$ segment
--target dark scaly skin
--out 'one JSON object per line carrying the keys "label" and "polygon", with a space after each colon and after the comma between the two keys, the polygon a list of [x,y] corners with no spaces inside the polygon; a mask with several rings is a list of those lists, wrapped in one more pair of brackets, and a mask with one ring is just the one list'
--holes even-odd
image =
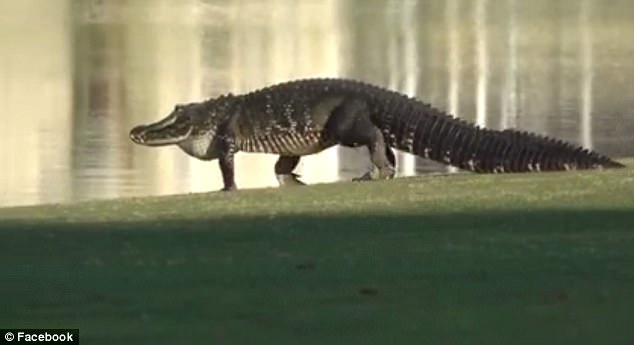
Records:
{"label": "dark scaly skin", "polygon": [[[166,118],[154,124],[135,127],[129,134],[135,143],[151,146],[175,144],[194,157],[205,160],[218,159],[223,176],[225,190],[236,190],[233,174],[233,155],[238,151],[280,154],[274,169],[280,184],[302,184],[292,172],[302,156],[319,152],[337,144],[354,147],[366,146],[379,175],[374,178],[385,179],[394,177],[394,148],[478,173],[545,171],[623,167],[623,165],[595,152],[558,140],[531,133],[512,130],[501,131],[477,127],[471,123],[452,117],[430,105],[396,92],[357,81],[342,79],[308,79],[282,83],[242,95],[228,95],[198,103],[180,105]],[[363,181],[374,177],[371,171],[359,178]]]}

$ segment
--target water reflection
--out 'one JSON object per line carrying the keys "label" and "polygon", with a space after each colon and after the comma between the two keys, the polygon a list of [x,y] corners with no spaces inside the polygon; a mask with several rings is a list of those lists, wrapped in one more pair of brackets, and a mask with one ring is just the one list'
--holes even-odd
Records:
{"label": "water reflection", "polygon": [[580,141],[583,146],[588,147],[593,147],[592,136],[592,100],[593,76],[594,72],[593,67],[593,57],[592,34],[590,18],[590,0],[582,0],[579,14],[580,39],[581,79],[581,92],[580,97],[581,101],[580,122]]}
{"label": "water reflection", "polygon": [[[634,76],[634,45],[623,38],[634,32],[629,16],[634,5],[622,0],[602,7],[598,0],[563,1],[473,0],[386,1],[346,0],[305,1],[273,0],[236,2],[192,0],[81,1],[61,0],[25,0],[17,2],[0,1],[0,63],[2,67],[0,95],[4,133],[0,138],[0,156],[7,166],[0,171],[0,205],[64,202],[94,198],[207,191],[221,188],[221,179],[216,164],[191,159],[175,148],[150,149],[130,144],[126,133],[134,124],[153,121],[169,112],[175,103],[202,99],[228,92],[239,93],[279,81],[310,76],[340,76],[355,77],[415,95],[461,117],[492,127],[518,127],[567,139],[618,157],[634,155],[632,100],[624,92]],[[358,175],[370,162],[357,150],[335,148],[301,160],[299,171],[307,182],[329,182]],[[277,185],[272,170],[276,156],[239,154],[237,160],[237,180],[240,188]],[[399,154],[399,174],[408,175],[445,168],[407,154]]]}
{"label": "water reflection", "polygon": [[487,42],[487,28],[486,24],[487,20],[487,0],[476,0],[475,8],[473,12],[474,16],[474,28],[476,43],[476,72],[477,76],[476,95],[476,114],[475,123],[483,127],[487,127],[487,109],[488,95],[487,90],[489,74],[489,64]]}
{"label": "water reflection", "polygon": [[69,21],[70,11],[68,3],[43,2],[32,0],[14,2],[0,1],[0,103],[3,109],[1,117],[0,156],[3,166],[0,170],[0,204],[35,203],[50,200],[68,200],[71,196],[69,192],[71,183],[70,171],[72,163],[71,152],[72,148],[71,139],[73,131],[72,106],[72,75],[69,71],[72,61]]}
{"label": "water reflection", "polygon": [[500,128],[513,128],[517,127],[518,119],[518,80],[517,26],[516,0],[507,0],[508,12],[508,20],[506,24],[508,29],[508,33],[504,50],[506,52],[507,60],[504,73],[504,83],[501,93],[501,104],[502,114],[500,124]]}

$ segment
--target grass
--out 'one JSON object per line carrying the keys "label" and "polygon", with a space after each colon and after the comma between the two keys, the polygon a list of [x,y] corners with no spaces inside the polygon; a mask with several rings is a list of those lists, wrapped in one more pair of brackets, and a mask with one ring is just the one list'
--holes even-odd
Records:
{"label": "grass", "polygon": [[249,190],[231,194],[212,193],[0,209],[0,323],[5,327],[79,327],[83,344],[255,344],[415,344],[634,344],[634,168],[608,171],[504,175],[463,175],[420,177],[368,183],[341,183],[300,188]]}

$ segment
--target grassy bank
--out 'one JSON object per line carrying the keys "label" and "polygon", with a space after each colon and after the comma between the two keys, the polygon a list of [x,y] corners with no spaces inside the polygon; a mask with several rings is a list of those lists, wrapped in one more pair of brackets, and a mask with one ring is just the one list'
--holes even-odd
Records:
{"label": "grassy bank", "polygon": [[632,321],[634,317],[634,169],[612,171],[510,175],[462,175],[407,178],[384,182],[331,184],[299,188],[255,190],[230,194],[216,193],[92,202],[76,204],[0,209],[0,263],[2,271],[0,324],[6,327],[80,327],[82,343],[178,344],[346,344],[427,343],[468,344],[633,344]]}

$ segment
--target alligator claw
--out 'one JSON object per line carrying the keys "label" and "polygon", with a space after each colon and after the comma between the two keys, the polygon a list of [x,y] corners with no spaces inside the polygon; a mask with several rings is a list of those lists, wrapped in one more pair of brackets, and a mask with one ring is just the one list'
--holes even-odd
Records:
{"label": "alligator claw", "polygon": [[223,188],[218,191],[220,192],[229,192],[236,191],[237,189],[237,188],[234,184],[233,186],[225,187],[223,187]]}
{"label": "alligator claw", "polygon": [[390,179],[394,178],[395,172],[393,167],[387,167],[385,168],[379,169],[377,174],[375,171],[369,171],[365,173],[365,174],[359,177],[351,179],[353,180],[351,181],[369,181],[377,179],[379,180],[386,179]]}
{"label": "alligator claw", "polygon": [[352,179],[353,182],[368,181],[369,181],[373,180],[372,173],[370,172],[368,172],[363,175],[359,177],[355,178]]}
{"label": "alligator claw", "polygon": [[281,187],[282,186],[291,186],[306,185],[305,183],[298,179],[300,175],[293,173],[289,174],[280,174],[276,175],[278,181]]}

